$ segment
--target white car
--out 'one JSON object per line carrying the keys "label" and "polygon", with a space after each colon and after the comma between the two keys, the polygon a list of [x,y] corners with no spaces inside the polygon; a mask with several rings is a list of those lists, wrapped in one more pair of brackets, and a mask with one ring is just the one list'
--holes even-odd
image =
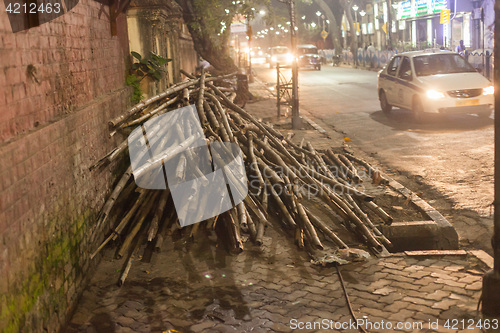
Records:
{"label": "white car", "polygon": [[378,74],[378,94],[382,110],[386,113],[390,113],[393,106],[411,110],[416,120],[421,121],[425,120],[425,113],[459,114],[476,114],[481,117],[489,117],[494,105],[494,86],[490,81],[480,74],[463,58],[459,54],[449,51],[431,50],[400,53],[394,56]]}

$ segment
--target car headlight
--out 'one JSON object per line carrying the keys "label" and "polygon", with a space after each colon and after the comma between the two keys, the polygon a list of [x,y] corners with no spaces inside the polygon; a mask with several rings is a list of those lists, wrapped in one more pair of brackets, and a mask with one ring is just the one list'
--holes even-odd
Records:
{"label": "car headlight", "polygon": [[286,57],[286,61],[288,62],[292,62],[294,58],[292,54],[287,54]]}
{"label": "car headlight", "polygon": [[272,56],[271,59],[274,63],[275,62],[277,61],[277,57],[276,56]]}
{"label": "car headlight", "polygon": [[430,99],[431,99],[435,100],[444,98],[446,96],[443,93],[435,90],[428,90],[426,93],[427,97]]}
{"label": "car headlight", "polygon": [[258,51],[258,55],[261,56],[263,55],[263,52],[262,51]]}
{"label": "car headlight", "polygon": [[494,93],[494,87],[495,86],[491,85],[489,86],[488,86],[484,88],[483,89],[483,95],[493,95]]}

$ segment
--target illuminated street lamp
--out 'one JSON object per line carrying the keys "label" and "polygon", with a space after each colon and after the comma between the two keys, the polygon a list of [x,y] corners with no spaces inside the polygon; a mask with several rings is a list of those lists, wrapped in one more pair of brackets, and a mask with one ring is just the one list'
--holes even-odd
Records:
{"label": "illuminated street lamp", "polygon": [[313,23],[312,21],[311,26],[313,29],[316,27],[316,23],[314,22]]}
{"label": "illuminated street lamp", "polygon": [[317,11],[316,14],[318,18],[318,26],[320,24],[319,20],[322,13],[319,11]]}
{"label": "illuminated street lamp", "polygon": [[357,36],[358,33],[358,23],[357,12],[359,8],[359,6],[357,6],[356,4],[352,6],[353,11],[354,9],[355,15],[356,30],[355,32]]}
{"label": "illuminated street lamp", "polygon": [[259,14],[263,16],[264,14],[265,16],[266,12],[265,10],[261,10],[260,9]]}

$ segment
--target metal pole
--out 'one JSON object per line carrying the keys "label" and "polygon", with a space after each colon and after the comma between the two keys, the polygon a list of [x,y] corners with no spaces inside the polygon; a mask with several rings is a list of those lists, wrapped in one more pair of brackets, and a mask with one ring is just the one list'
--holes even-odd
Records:
{"label": "metal pole", "polygon": [[387,20],[387,35],[388,39],[387,43],[388,45],[388,49],[392,49],[392,4],[391,0],[387,0],[387,11],[388,15]]}
{"label": "metal pole", "polygon": [[[498,91],[498,85],[495,83],[495,121],[494,119],[495,133],[495,168],[494,177],[495,181],[494,196],[494,230],[492,242],[494,261],[494,268],[483,276],[482,302],[482,311],[483,315],[496,317],[500,316],[500,95]],[[495,23],[494,44],[494,83],[500,82],[500,25]],[[500,17],[500,3],[495,1],[495,17]]]}
{"label": "metal pole", "polygon": [[280,98],[281,100],[280,91],[280,70],[279,61],[276,65],[277,79],[276,89],[277,99],[277,116],[279,121],[280,115],[281,117],[280,106]]}
{"label": "metal pole", "polygon": [[251,42],[253,37],[252,34],[253,34],[251,29],[249,17],[248,16],[246,17],[247,23],[247,28],[248,46],[249,50],[248,55],[248,71],[247,76],[248,74],[248,79],[249,83],[253,83],[252,67],[251,62],[252,57],[251,56]]}
{"label": "metal pole", "polygon": [[290,16],[291,42],[293,59],[292,62],[292,129],[299,129],[302,127],[301,120],[299,113],[299,108],[298,85],[298,67],[296,53],[297,55],[297,39],[295,27],[295,9],[294,0],[290,0],[289,4]]}

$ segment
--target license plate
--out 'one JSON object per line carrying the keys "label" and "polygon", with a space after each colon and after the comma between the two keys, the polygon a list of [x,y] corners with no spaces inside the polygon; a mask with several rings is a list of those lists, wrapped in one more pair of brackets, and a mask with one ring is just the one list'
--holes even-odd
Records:
{"label": "license plate", "polygon": [[472,99],[470,100],[464,100],[456,101],[456,105],[457,107],[464,106],[470,106],[479,105],[479,99]]}

